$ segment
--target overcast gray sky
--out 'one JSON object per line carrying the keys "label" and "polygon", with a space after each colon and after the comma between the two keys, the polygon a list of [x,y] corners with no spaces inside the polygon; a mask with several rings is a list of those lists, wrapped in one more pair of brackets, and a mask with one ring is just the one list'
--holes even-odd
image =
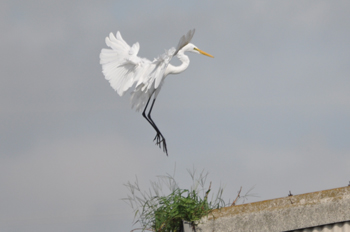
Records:
{"label": "overcast gray sky", "polygon": [[[251,198],[250,202],[287,196],[290,190],[296,194],[346,186],[350,179],[350,3],[346,0],[270,1],[82,1],[29,1],[3,0],[0,4],[1,41],[0,46],[1,69],[0,102],[0,231],[52,232],[59,231],[131,231],[133,212],[121,199],[128,193],[123,183],[134,180],[137,175],[143,188],[147,189],[149,180],[173,170],[175,163],[177,167],[176,175],[181,187],[188,188],[190,181],[186,169],[193,166],[209,171],[208,181],[213,181],[212,188],[217,189],[221,183],[226,185],[224,199],[234,198],[241,185],[244,191],[255,185],[254,191],[261,198]],[[130,109],[129,94],[121,98],[103,77],[99,60],[100,49],[106,48],[104,40],[109,33],[119,31],[129,44],[140,42],[140,56],[152,59],[178,43],[179,38],[192,28],[197,29],[192,42],[216,58],[190,54],[191,66],[182,74],[167,77],[152,114],[167,140],[169,158],[152,142],[155,132],[140,114]]]}

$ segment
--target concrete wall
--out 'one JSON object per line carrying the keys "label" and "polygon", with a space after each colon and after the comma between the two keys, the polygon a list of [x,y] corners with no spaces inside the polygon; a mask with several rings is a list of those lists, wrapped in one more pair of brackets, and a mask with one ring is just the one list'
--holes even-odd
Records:
{"label": "concrete wall", "polygon": [[339,188],[281,198],[222,208],[218,210],[214,210],[212,214],[204,218],[200,221],[196,231],[206,232],[255,231],[264,232],[262,231],[273,232],[290,231],[334,223],[350,221],[350,187]]}
{"label": "concrete wall", "polygon": [[340,223],[331,224],[309,228],[297,230],[289,231],[287,232],[350,232],[350,221],[346,222],[338,222]]}

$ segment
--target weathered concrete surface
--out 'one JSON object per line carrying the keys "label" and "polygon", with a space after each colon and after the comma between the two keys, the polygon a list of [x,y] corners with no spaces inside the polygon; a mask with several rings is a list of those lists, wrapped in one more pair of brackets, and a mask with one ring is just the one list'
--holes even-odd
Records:
{"label": "weathered concrete surface", "polygon": [[212,214],[202,219],[199,224],[196,231],[207,232],[219,232],[258,231],[277,232],[293,230],[327,224],[345,221],[350,221],[350,187],[339,188],[304,194],[281,198],[222,208],[218,210],[214,210]]}

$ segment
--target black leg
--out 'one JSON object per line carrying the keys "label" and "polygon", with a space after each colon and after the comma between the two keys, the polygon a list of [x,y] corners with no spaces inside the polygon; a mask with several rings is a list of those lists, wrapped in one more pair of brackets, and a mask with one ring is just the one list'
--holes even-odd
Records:
{"label": "black leg", "polygon": [[164,137],[156,125],[151,117],[151,112],[152,110],[156,99],[153,99],[153,101],[150,109],[148,115],[148,117],[152,122],[154,126],[156,131],[157,131],[157,135],[155,136],[154,140],[156,140],[156,144],[160,146],[158,147],[161,147],[161,142],[163,145],[163,150],[168,156],[167,152],[167,148],[166,141]]}
{"label": "black leg", "polygon": [[[146,115],[146,110],[148,106],[149,102],[151,98],[152,97],[150,97],[147,102],[143,112],[142,114],[145,119],[150,123],[152,127],[156,130],[157,134],[159,133],[160,135],[160,132],[158,128],[156,126],[152,119],[148,118]],[[152,105],[153,107],[153,104]],[[158,143],[157,144],[158,146]]]}
{"label": "black leg", "polygon": [[149,122],[156,132],[157,133],[154,139],[155,141],[156,139],[156,145],[158,145],[161,149],[161,145],[163,145],[163,150],[166,154],[168,156],[166,141],[164,137],[156,125],[151,117],[151,112],[152,110],[156,99],[153,99],[153,101],[147,116],[146,115],[146,110],[148,106],[150,100],[152,96],[151,95],[147,102],[143,112],[142,114],[145,119]]}
{"label": "black leg", "polygon": [[154,129],[154,126],[152,122],[147,118],[145,113],[148,106],[150,100],[152,96],[150,96],[147,102],[143,112],[142,114],[143,116],[152,126]]}

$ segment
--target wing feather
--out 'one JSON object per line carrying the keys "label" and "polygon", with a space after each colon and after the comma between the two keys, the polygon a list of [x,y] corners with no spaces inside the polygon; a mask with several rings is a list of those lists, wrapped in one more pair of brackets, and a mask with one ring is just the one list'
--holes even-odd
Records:
{"label": "wing feather", "polygon": [[195,31],[195,29],[191,29],[193,30],[189,30],[187,34],[182,36],[180,39],[180,40],[177,47],[174,55],[176,55],[180,49],[181,49],[189,43],[192,39],[194,35]]}
{"label": "wing feather", "polygon": [[123,39],[119,31],[116,33],[116,37],[112,32],[105,40],[107,46],[111,49],[102,49],[100,55],[100,63],[102,66],[102,71],[105,77],[109,82],[112,88],[121,96],[136,83],[134,90],[131,97],[132,106],[139,110],[143,108],[148,100],[156,90],[156,95],[157,95],[161,87],[165,77],[164,74],[169,63],[173,56],[184,46],[190,42],[194,34],[195,30],[194,29],[189,31],[186,35],[182,36],[176,49],[172,48],[151,62],[150,60],[138,57],[137,55],[140,48],[138,41],[130,47]]}
{"label": "wing feather", "polygon": [[124,41],[119,31],[116,33],[115,37],[113,33],[109,33],[109,37],[106,37],[106,45],[112,49],[102,49],[100,55],[100,63],[102,66],[102,71],[105,77],[110,83],[111,87],[121,96],[137,81],[139,76],[136,74],[140,68],[144,66],[143,64],[152,63],[148,60],[137,56],[140,47],[138,42],[131,47]]}

